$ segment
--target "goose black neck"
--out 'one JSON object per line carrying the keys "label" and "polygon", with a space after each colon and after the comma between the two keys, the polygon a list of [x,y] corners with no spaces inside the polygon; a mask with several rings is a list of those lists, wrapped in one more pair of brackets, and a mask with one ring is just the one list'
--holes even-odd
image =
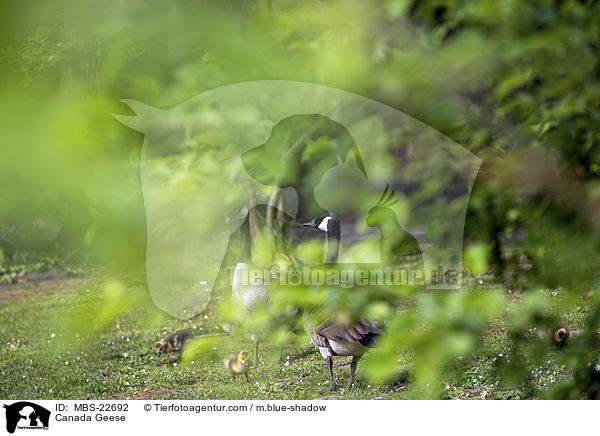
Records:
{"label": "goose black neck", "polygon": [[337,263],[338,259],[339,250],[341,237],[341,232],[339,220],[336,218],[332,218],[328,224],[328,230],[326,234],[326,255],[325,253],[326,264],[333,264]]}
{"label": "goose black neck", "polygon": [[251,244],[249,222],[249,215],[244,221],[240,229],[241,233],[241,241],[240,256],[239,261],[247,263],[251,261]]}

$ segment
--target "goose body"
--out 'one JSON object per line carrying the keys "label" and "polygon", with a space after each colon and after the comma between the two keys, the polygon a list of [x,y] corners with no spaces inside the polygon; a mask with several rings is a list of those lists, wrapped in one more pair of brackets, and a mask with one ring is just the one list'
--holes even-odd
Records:
{"label": "goose body", "polygon": [[330,320],[326,320],[320,323],[317,322],[316,312],[305,312],[304,317],[304,322],[305,330],[324,358],[335,356],[361,356],[367,351],[374,346],[377,338],[383,331],[373,323],[365,321],[359,321],[348,327]]}
{"label": "goose body", "polygon": [[232,282],[232,301],[242,307],[245,313],[248,314],[256,304],[266,302],[268,299],[267,289],[265,285],[251,285],[247,283],[250,267],[248,263],[244,262],[238,262],[234,271]]}

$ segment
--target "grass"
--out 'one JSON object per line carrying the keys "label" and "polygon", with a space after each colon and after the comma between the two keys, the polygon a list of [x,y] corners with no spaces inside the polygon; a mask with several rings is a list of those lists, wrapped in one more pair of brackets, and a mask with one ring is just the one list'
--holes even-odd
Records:
{"label": "grass", "polygon": [[[261,363],[250,370],[250,383],[239,377],[234,381],[224,370],[222,361],[225,354],[253,349],[248,339],[216,335],[209,349],[185,366],[174,356],[156,356],[152,344],[171,332],[184,330],[200,334],[213,334],[222,332],[215,315],[210,313],[185,321],[171,318],[153,306],[141,281],[130,278],[118,283],[106,284],[99,277],[83,278],[50,275],[21,283],[0,285],[0,397],[6,399],[337,399],[401,399],[418,397],[423,393],[410,382],[412,360],[409,352],[400,354],[398,376],[386,384],[376,385],[367,380],[359,365],[354,389],[329,393],[328,372],[324,361],[304,335],[297,335],[283,351],[284,363],[278,362],[279,349],[261,343],[259,354]],[[498,362],[511,359],[505,321],[500,319],[490,325],[480,340],[474,356],[442,366],[439,386],[433,389],[435,398],[500,398],[541,398],[548,387],[571,378],[571,371],[561,361],[559,353],[547,346],[542,365],[531,366],[527,385],[507,384],[498,373]],[[335,371],[337,384],[344,387],[349,373],[348,358],[337,358]],[[586,311],[577,305],[570,314],[569,323],[576,328]]]}

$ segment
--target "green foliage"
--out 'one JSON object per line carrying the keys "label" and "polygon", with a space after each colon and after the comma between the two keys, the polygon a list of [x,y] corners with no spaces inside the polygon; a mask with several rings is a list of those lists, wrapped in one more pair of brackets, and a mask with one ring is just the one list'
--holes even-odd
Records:
{"label": "green foliage", "polygon": [[[297,80],[349,90],[397,108],[452,138],[484,160],[469,201],[464,237],[464,289],[440,294],[408,289],[274,287],[269,307],[257,308],[235,340],[254,330],[265,331],[271,344],[289,342],[285,332],[302,324],[293,311],[325,304],[329,315],[346,322],[364,316],[386,322],[386,335],[377,351],[365,357],[364,370],[370,381],[391,383],[406,371],[414,388],[407,397],[463,398],[481,395],[494,398],[580,397],[599,352],[594,332],[600,325],[597,262],[600,252],[600,148],[599,1],[450,0],[312,1],[277,0],[177,2],[132,0],[121,4],[55,0],[37,4],[0,6],[0,133],[0,293],[31,273],[59,269],[80,277],[83,260],[101,267],[111,278],[146,270],[147,217],[140,183],[141,135],[121,126],[110,114],[129,111],[118,100],[131,97],[162,108],[172,107],[199,93],[231,83],[267,79]],[[196,383],[204,383],[198,398],[284,395],[280,385],[269,382],[279,370],[270,366],[252,387],[227,387],[217,363],[199,359],[199,355],[211,356],[218,340],[199,341],[183,359],[188,365],[161,376],[162,367],[148,369],[149,355],[141,351],[124,364],[121,355],[133,352],[124,344],[97,343],[94,356],[104,356],[110,383],[102,378],[99,365],[91,378],[83,364],[70,374],[71,364],[58,367],[55,354],[40,341],[23,345],[15,332],[26,332],[29,342],[48,333],[27,327],[34,314],[22,306],[17,317],[2,298],[2,352],[15,366],[2,365],[14,388],[17,376],[54,371],[53,379],[38,382],[40,397],[104,397],[132,391],[148,371],[157,397],[177,396],[173,391],[159,393],[159,387],[170,382],[189,393]],[[218,115],[197,121],[189,110],[174,125],[211,125],[202,131],[154,128],[155,138],[188,151],[157,156],[154,175],[181,201],[181,219],[216,203],[234,204],[237,198],[216,182],[195,205],[183,200],[206,178],[233,183],[244,170],[240,161],[223,171],[224,157],[234,153],[239,132],[229,130]],[[135,292],[118,280],[99,286],[94,297],[77,288],[79,309],[71,314],[61,292],[45,299],[56,321],[69,312],[65,330],[118,337],[113,325],[143,306],[149,332],[130,336],[141,350],[160,325],[175,327],[176,323],[147,308],[146,288]],[[322,245],[308,242],[291,251],[283,229],[258,242],[256,262],[268,269],[276,264],[283,272],[321,261]],[[404,220],[424,218],[409,215],[414,202],[439,199],[435,194],[452,183],[443,159],[430,156],[401,176],[410,182],[429,167],[439,174],[411,193],[399,195],[396,213]],[[401,160],[418,133],[408,128],[389,129],[381,118],[371,117],[357,131],[375,131],[369,151]],[[559,353],[533,340],[531,328],[558,320],[583,333]],[[317,360],[299,361],[290,374],[296,388],[290,396],[313,397],[321,393],[308,385],[326,381]],[[317,137],[300,154],[309,180],[320,174],[331,138]],[[224,300],[231,286],[222,276],[206,314],[231,323],[243,315]],[[240,129],[253,138],[262,138],[270,126],[249,107],[230,111]],[[342,209],[346,196],[353,196],[367,212],[378,195],[351,186],[332,202]],[[166,220],[152,230],[168,239],[189,238],[184,228]],[[372,173],[383,179],[395,173],[397,160],[374,157]],[[202,226],[225,220],[229,226],[239,225],[237,217],[215,212]],[[354,249],[358,259],[379,253],[367,241]],[[454,211],[460,206],[433,202],[432,210]],[[555,390],[542,391],[541,384],[568,381]],[[289,328],[271,328],[283,313]],[[356,225],[355,233],[363,238],[370,229]],[[171,262],[177,266],[187,258],[183,253]],[[274,227],[264,216],[261,227]],[[196,365],[210,375],[207,383]],[[87,385],[76,383],[84,374]]]}
{"label": "green foliage", "polygon": [[28,274],[41,273],[49,271],[61,271],[70,276],[77,276],[83,274],[84,270],[61,258],[40,254],[23,253],[14,258],[11,262],[0,262],[0,283],[15,283],[25,279]]}

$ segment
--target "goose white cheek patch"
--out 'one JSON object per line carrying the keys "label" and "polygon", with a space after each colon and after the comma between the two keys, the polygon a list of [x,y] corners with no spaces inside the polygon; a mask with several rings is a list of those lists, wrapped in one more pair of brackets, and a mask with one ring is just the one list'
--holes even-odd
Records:
{"label": "goose white cheek patch", "polygon": [[322,220],[318,227],[319,229],[325,232],[327,232],[327,229],[328,223],[331,219],[331,217],[326,217],[326,218]]}

